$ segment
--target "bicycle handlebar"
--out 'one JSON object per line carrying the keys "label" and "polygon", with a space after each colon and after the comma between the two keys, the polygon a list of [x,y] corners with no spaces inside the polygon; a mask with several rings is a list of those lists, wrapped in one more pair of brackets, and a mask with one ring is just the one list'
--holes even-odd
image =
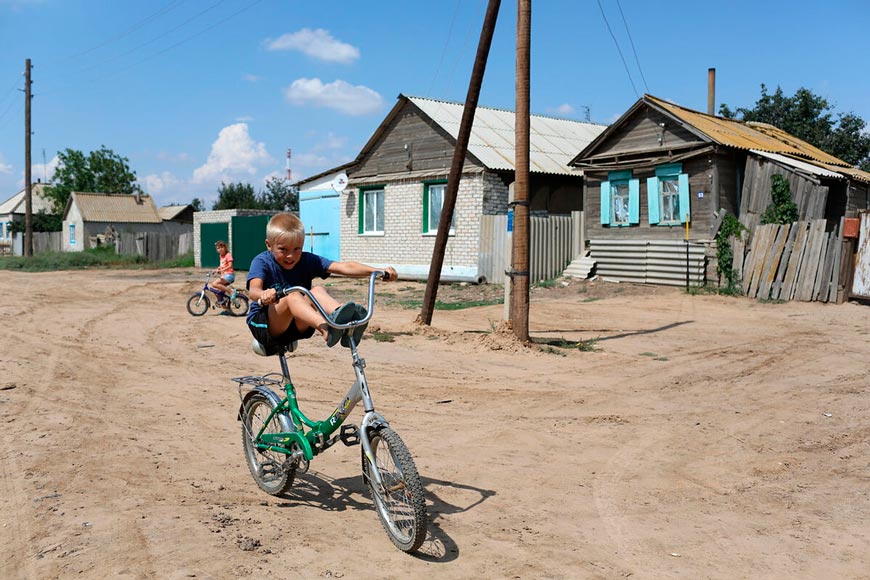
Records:
{"label": "bicycle handlebar", "polygon": [[[375,271],[370,274],[366,307],[367,309],[367,314],[362,320],[354,321],[342,324],[335,323],[332,319],[309,290],[301,286],[294,286],[277,289],[276,301],[294,292],[301,293],[310,299],[315,307],[323,317],[329,326],[338,329],[346,329],[356,327],[366,323],[370,320],[373,314],[374,292],[374,283],[377,276],[383,281],[388,281],[390,277],[388,273],[384,271]],[[258,299],[257,303],[262,307],[262,302]]]}

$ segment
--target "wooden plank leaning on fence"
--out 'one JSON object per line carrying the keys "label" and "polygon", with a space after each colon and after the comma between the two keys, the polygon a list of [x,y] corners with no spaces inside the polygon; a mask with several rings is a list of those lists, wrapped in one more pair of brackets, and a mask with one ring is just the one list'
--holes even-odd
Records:
{"label": "wooden plank leaning on fence", "polygon": [[822,256],[820,258],[820,266],[816,278],[812,299],[815,301],[827,301],[827,295],[829,291],[831,273],[833,266],[834,245],[837,237],[837,231],[826,233]]}
{"label": "wooden plank leaning on fence", "polygon": [[759,287],[759,298],[768,299],[771,297],[771,289],[779,267],[783,251],[785,245],[791,228],[791,224],[784,224],[775,227],[775,238],[770,247],[770,251],[765,264]]}
{"label": "wooden plank leaning on fence", "polygon": [[785,300],[790,300],[794,297],[796,285],[802,262],[806,250],[808,231],[810,222],[806,221],[796,222],[792,230],[796,230],[794,242],[788,262],[786,273],[780,293],[779,298]]}
{"label": "wooden plank leaning on fence", "polygon": [[742,236],[732,236],[728,239],[732,249],[732,267],[737,283],[742,285],[743,273],[743,267],[745,256],[745,243]]}
{"label": "wooden plank leaning on fence", "polygon": [[752,278],[750,284],[748,295],[750,297],[756,297],[758,292],[764,267],[771,249],[771,241],[775,235],[775,225],[768,224],[757,227],[756,235],[753,241],[753,250],[756,256],[753,266]]}
{"label": "wooden plank leaning on fence", "polygon": [[844,240],[843,230],[845,218],[841,216],[834,251],[833,265],[831,275],[831,281],[827,298],[827,302],[839,303],[839,297],[840,275],[841,267],[841,259]]}
{"label": "wooden plank leaning on fence", "polygon": [[789,226],[789,233],[784,246],[775,278],[771,290],[771,299],[781,299],[781,294],[783,285],[786,275],[790,257],[792,253],[796,236],[801,227],[798,221]]}
{"label": "wooden plank leaning on fence", "polygon": [[812,299],[816,277],[819,267],[820,258],[825,240],[825,230],[826,220],[822,219],[818,219],[811,222],[807,250],[804,259],[804,263],[802,267],[795,297],[797,300],[806,301],[811,301]]}

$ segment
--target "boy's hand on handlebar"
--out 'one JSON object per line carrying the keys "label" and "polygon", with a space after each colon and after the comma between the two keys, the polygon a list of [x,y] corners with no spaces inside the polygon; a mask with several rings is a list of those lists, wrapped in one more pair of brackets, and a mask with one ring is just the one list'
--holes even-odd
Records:
{"label": "boy's hand on handlebar", "polygon": [[275,300],[277,292],[272,288],[263,290],[258,301],[262,305],[267,305],[272,304]]}
{"label": "boy's hand on handlebar", "polygon": [[382,277],[382,280],[387,281],[394,281],[398,280],[398,275],[395,269],[391,266],[384,269]]}

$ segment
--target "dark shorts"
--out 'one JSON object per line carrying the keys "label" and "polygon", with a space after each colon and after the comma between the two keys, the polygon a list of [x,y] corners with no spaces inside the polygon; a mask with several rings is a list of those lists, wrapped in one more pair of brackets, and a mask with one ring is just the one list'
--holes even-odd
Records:
{"label": "dark shorts", "polygon": [[310,338],[315,332],[314,328],[310,327],[304,331],[299,331],[296,327],[295,323],[291,323],[287,330],[282,334],[278,336],[271,336],[268,329],[268,308],[264,307],[255,312],[248,322],[248,326],[254,338],[264,346],[267,351],[275,351],[279,346],[288,345],[292,342],[299,339]]}

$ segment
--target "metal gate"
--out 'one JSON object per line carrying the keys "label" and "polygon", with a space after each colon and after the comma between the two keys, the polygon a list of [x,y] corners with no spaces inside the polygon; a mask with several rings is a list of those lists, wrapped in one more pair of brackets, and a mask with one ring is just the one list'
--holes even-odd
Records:
{"label": "metal gate", "polygon": [[233,237],[232,251],[234,260],[234,268],[238,270],[248,270],[254,257],[266,249],[265,242],[267,225],[272,215],[256,215],[254,216],[235,216],[231,218]]}
{"label": "metal gate", "polygon": [[218,267],[220,262],[220,258],[214,246],[217,241],[222,240],[229,244],[229,223],[203,223],[200,227],[200,257],[201,267],[212,269]]}
{"label": "metal gate", "polygon": [[303,250],[317,254],[333,260],[340,260],[340,194],[330,189],[306,192],[300,195],[300,217],[306,229],[306,235]]}

